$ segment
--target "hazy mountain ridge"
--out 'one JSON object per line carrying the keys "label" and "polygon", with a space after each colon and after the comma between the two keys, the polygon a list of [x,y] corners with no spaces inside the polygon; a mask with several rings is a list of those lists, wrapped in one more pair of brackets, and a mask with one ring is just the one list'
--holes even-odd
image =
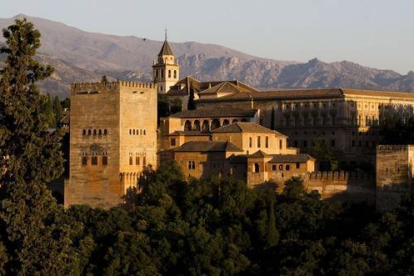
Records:
{"label": "hazy mountain ridge", "polygon": [[[314,59],[306,63],[299,63],[288,61],[278,61],[256,57],[217,45],[192,42],[184,43],[170,43],[173,50],[181,66],[180,77],[191,75],[201,80],[214,80],[237,79],[255,87],[266,88],[309,88],[342,87],[368,89],[377,89],[396,90],[414,92],[414,71],[404,76],[391,70],[380,70],[366,67],[347,61],[327,63]],[[118,36],[86,32],[61,23],[34,17],[25,16],[42,32],[42,46],[37,58],[54,66],[56,70],[52,77],[42,83],[43,90],[54,95],[65,97],[70,93],[69,84],[74,82],[87,81],[98,81],[103,73],[113,78],[144,81],[152,81],[151,66],[163,42],[131,36]],[[20,15],[9,19],[0,19],[0,28],[4,28],[13,23],[14,18],[21,18],[25,15]],[[0,41],[5,41],[1,36]]]}

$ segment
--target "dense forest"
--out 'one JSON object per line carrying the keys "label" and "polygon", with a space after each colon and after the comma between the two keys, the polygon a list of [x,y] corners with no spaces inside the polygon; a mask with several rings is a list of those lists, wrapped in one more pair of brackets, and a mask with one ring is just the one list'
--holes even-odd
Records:
{"label": "dense forest", "polygon": [[15,24],[2,31],[7,43],[0,51],[8,56],[0,74],[0,275],[17,275],[391,275],[414,275],[414,198],[407,196],[395,210],[379,215],[367,204],[352,205],[331,201],[322,201],[317,193],[306,191],[300,178],[293,178],[288,181],[282,193],[276,193],[275,183],[266,183],[255,189],[250,189],[243,183],[229,179],[191,180],[186,182],[179,167],[173,163],[167,164],[155,171],[149,169],[144,172],[138,183],[139,190],[131,190],[125,197],[125,204],[109,210],[95,209],[85,206],[76,206],[66,209],[59,205],[44,185],[63,174],[63,155],[61,151],[62,130],[50,131],[56,124],[56,115],[60,109],[56,101],[40,95],[35,83],[50,76],[54,68],[36,62],[33,57],[40,44],[40,34],[27,20],[16,20]]}

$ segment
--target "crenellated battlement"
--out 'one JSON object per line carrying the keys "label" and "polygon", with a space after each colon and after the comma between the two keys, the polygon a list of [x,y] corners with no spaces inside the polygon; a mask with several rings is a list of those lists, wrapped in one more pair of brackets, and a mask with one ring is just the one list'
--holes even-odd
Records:
{"label": "crenellated battlement", "polygon": [[143,83],[139,82],[125,81],[119,81],[119,85],[122,87],[130,87],[143,88],[152,89],[156,88],[156,84],[152,83]]}
{"label": "crenellated battlement", "polygon": [[124,87],[128,87],[148,89],[155,89],[157,84],[149,83],[145,83],[129,81],[116,81],[114,82],[108,82],[104,83],[100,82],[82,83],[75,83],[71,85],[71,89],[72,93],[77,94],[91,94],[100,93],[103,91],[114,92],[118,92],[120,88]]}
{"label": "crenellated battlement", "polygon": [[359,180],[369,180],[373,179],[374,176],[372,174],[364,172],[352,171],[326,171],[322,172],[320,171],[316,171],[318,172],[307,173],[304,177],[305,180],[309,180],[330,181],[338,181]]}

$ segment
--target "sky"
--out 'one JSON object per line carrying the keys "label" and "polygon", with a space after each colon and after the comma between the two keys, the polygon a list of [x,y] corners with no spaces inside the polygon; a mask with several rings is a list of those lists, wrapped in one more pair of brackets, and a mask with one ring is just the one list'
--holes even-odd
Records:
{"label": "sky", "polygon": [[21,13],[57,21],[87,31],[119,35],[131,35],[156,40],[164,40],[164,28],[167,27],[169,41],[178,42],[192,41],[217,44],[260,57],[282,60],[305,62],[314,58],[327,62],[347,60],[378,69],[391,69],[403,74],[414,69],[414,0],[408,0],[201,0],[116,0],[11,0],[0,0],[0,18],[9,18]]}

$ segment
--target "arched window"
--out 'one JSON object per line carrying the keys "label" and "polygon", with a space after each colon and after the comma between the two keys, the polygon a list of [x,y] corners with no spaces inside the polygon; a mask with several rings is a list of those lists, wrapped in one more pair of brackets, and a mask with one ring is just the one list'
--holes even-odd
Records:
{"label": "arched window", "polygon": [[83,128],[82,135],[86,135],[86,130],[84,129]]}
{"label": "arched window", "polygon": [[261,138],[259,135],[257,138],[257,147],[260,148],[261,146]]}
{"label": "arched window", "polygon": [[97,132],[95,128],[93,131],[93,135],[97,135]]}
{"label": "arched window", "polygon": [[229,120],[225,119],[223,122],[223,126],[229,125]]}
{"label": "arched window", "polygon": [[99,129],[98,134],[99,135],[101,136],[102,135],[102,131],[103,130]]}
{"label": "arched window", "polygon": [[213,130],[220,127],[220,121],[217,119],[215,119],[212,121],[211,130]]}
{"label": "arched window", "polygon": [[143,166],[146,166],[146,156],[144,156],[143,159]]}
{"label": "arched window", "polygon": [[249,137],[249,146],[251,149],[253,142],[252,141],[252,137]]}
{"label": "arched window", "polygon": [[136,132],[134,128],[133,133],[134,136]]}
{"label": "arched window", "polygon": [[283,171],[283,165],[279,165],[279,170],[282,171]]}
{"label": "arched window", "polygon": [[87,156],[82,156],[82,166],[86,166],[88,162],[88,160]]}
{"label": "arched window", "polygon": [[92,134],[91,130],[88,130],[88,135],[91,135]]}
{"label": "arched window", "polygon": [[146,135],[146,130],[144,128],[143,133],[143,135]]}
{"label": "arched window", "polygon": [[275,164],[273,165],[272,166],[272,170],[275,171],[276,171],[277,168]]}
{"label": "arched window", "polygon": [[194,121],[193,130],[198,131],[200,131],[200,121],[196,120]]}
{"label": "arched window", "polygon": [[133,165],[133,159],[131,155],[129,158],[129,165]]}
{"label": "arched window", "polygon": [[130,136],[132,133],[132,129],[130,129],[129,132]]}
{"label": "arched window", "polygon": [[290,165],[286,165],[285,170],[288,171],[290,170]]}
{"label": "arched window", "polygon": [[209,130],[209,122],[206,120],[204,120],[202,124],[202,131],[204,132],[208,132]]}
{"label": "arched window", "polygon": [[108,157],[107,156],[103,156],[102,159],[102,165],[104,165],[104,166],[108,165]]}
{"label": "arched window", "polygon": [[174,78],[177,78],[177,72],[178,71],[174,70]]}
{"label": "arched window", "polygon": [[191,121],[188,121],[188,119],[185,123],[184,127],[184,131],[191,131],[192,128]]}
{"label": "arched window", "polygon": [[91,164],[94,165],[98,165],[98,157],[96,156],[92,156],[92,160]]}
{"label": "arched window", "polygon": [[107,129],[104,129],[104,133],[103,131],[104,135],[107,135],[108,134]]}
{"label": "arched window", "polygon": [[269,146],[269,138],[267,135],[265,138],[265,147],[268,148]]}
{"label": "arched window", "polygon": [[260,169],[260,167],[258,163],[254,163],[254,172],[258,173]]}
{"label": "arched window", "polygon": [[168,70],[168,78],[171,78],[171,70]]}
{"label": "arched window", "polygon": [[140,165],[140,158],[137,154],[136,159],[136,165]]}

